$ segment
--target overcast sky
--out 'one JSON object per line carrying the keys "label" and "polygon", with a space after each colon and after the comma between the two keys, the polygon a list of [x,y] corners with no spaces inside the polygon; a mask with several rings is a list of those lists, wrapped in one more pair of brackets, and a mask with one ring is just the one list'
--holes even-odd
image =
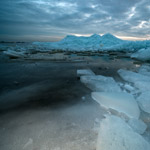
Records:
{"label": "overcast sky", "polygon": [[125,37],[134,37],[133,39],[137,38],[150,39],[150,0],[0,0],[0,40],[21,41],[52,41],[59,40],[65,36],[69,34],[78,35],[90,35],[94,33],[101,34],[110,33],[118,36]]}

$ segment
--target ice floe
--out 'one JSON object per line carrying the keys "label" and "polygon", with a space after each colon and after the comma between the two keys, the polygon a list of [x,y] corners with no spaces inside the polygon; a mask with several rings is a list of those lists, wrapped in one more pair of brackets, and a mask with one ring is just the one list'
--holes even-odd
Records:
{"label": "ice floe", "polygon": [[79,77],[85,75],[95,75],[95,73],[90,69],[81,69],[77,70],[77,76]]}
{"label": "ice floe", "polygon": [[145,112],[149,113],[150,115],[150,91],[144,91],[146,92],[142,92],[142,93],[137,99],[138,102],[141,109]]}
{"label": "ice floe", "polygon": [[92,98],[96,101],[103,107],[107,109],[112,109],[118,112],[120,116],[121,114],[122,116],[122,114],[130,118],[134,118],[138,119],[140,114],[140,111],[137,103],[132,95],[127,93],[121,92],[92,92]]}
{"label": "ice floe", "polygon": [[101,124],[100,125],[99,133],[97,143],[97,150],[150,150],[150,144],[140,135],[133,130],[125,121],[118,117],[114,116],[110,115],[112,116],[106,116],[106,118],[102,120]]}
{"label": "ice floe", "polygon": [[147,126],[142,120],[134,119],[135,118],[131,119],[128,121],[129,126],[133,128],[132,129],[136,132],[140,134],[143,134],[145,131],[147,127]]}
{"label": "ice floe", "polygon": [[140,49],[140,50],[136,52],[131,55],[131,58],[135,58],[143,61],[147,61],[150,60],[150,47],[148,48],[144,49],[146,48]]}
{"label": "ice floe", "polygon": [[135,88],[129,84],[127,83],[125,83],[123,87],[125,88],[123,89],[125,89],[131,93],[133,93],[135,90]]}
{"label": "ice floe", "polygon": [[128,82],[134,83],[134,86],[140,90],[141,91],[150,90],[150,77],[142,74],[140,73],[138,73],[131,71],[121,69],[117,71],[119,72],[118,73],[122,78],[123,79]]}
{"label": "ice floe", "polygon": [[150,66],[146,64],[144,65],[143,65],[139,68],[138,73],[145,75],[150,76]]}
{"label": "ice floe", "polygon": [[[150,87],[150,86],[146,86],[150,83],[150,78],[147,73],[149,72],[149,68],[147,66],[143,66],[136,72],[121,69],[118,71],[119,75],[127,82],[121,82],[117,83],[112,77],[107,77],[100,75],[84,75],[80,77],[82,83],[83,83],[94,92],[91,93],[92,98],[99,103],[101,107],[106,109],[109,115],[106,115],[106,118],[97,123],[99,124],[94,123],[94,129],[98,135],[97,146],[97,150],[111,150],[109,149],[116,150],[150,150],[150,145],[144,138],[143,134],[145,134],[146,129],[149,129],[149,126],[144,122],[149,122],[150,118],[149,114],[150,103],[149,99],[150,95],[150,92],[144,93],[142,92]],[[140,91],[143,93],[139,96]],[[100,123],[100,128],[98,127]],[[139,108],[140,105],[141,111]],[[146,111],[146,115],[144,114]],[[143,72],[144,69],[144,74]]]}
{"label": "ice floe", "polygon": [[12,50],[8,49],[8,50],[3,52],[4,54],[12,58],[18,58],[25,57],[25,55],[23,51],[19,51],[19,52]]}
{"label": "ice floe", "polygon": [[111,92],[115,91],[117,92],[121,92],[121,90],[119,86],[116,82],[112,77],[107,77],[100,75],[94,75],[96,76],[90,75],[92,76],[81,76],[81,82],[83,83],[89,88],[93,91],[98,91],[107,92]]}

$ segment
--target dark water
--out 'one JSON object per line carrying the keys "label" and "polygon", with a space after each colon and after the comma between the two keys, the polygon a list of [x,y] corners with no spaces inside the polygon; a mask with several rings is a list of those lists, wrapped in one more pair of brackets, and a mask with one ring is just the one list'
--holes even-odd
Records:
{"label": "dark water", "polygon": [[[0,109],[6,109],[4,108],[15,106],[18,102],[19,104],[24,103],[27,101],[33,101],[39,104],[39,106],[46,105],[53,103],[64,102],[68,103],[77,102],[72,100],[76,99],[89,92],[80,82],[77,78],[76,71],[77,73],[77,69],[92,69],[97,75],[101,74],[102,75],[115,77],[117,79],[119,78],[117,74],[117,70],[121,68],[125,68],[129,69],[135,68],[135,65],[132,60],[114,59],[109,59],[109,57],[105,55],[100,57],[96,56],[91,56],[92,61],[86,61],[86,56],[83,62],[70,62],[64,61],[60,62],[36,61],[18,61],[2,62],[0,65],[0,100],[1,104]],[[13,103],[13,105],[9,107],[9,103]]]}
{"label": "dark water", "polygon": [[[77,78],[77,69],[91,69],[98,75],[113,76],[116,80],[120,80],[120,79],[116,71],[121,68],[128,69],[136,69],[136,65],[133,60],[127,59],[113,59],[105,55],[103,56],[87,56],[83,57],[82,61],[40,61],[9,60],[5,60],[0,63],[0,140],[0,150],[18,150],[22,149],[29,150],[33,149],[54,150],[77,150],[82,149],[91,150],[95,150],[97,138],[97,132],[95,132],[95,120],[97,117],[100,121],[106,112],[96,102],[92,100],[90,93],[92,92],[82,84]],[[73,58],[78,56],[73,54]]]}

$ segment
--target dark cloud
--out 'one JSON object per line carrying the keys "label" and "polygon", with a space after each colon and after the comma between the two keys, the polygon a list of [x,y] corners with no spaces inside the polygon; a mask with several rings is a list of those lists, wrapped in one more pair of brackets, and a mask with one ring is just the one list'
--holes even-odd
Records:
{"label": "dark cloud", "polygon": [[123,36],[144,37],[148,39],[150,31],[150,4],[149,0],[106,0],[81,0],[19,0],[0,0],[0,40],[35,40],[46,40],[48,41],[54,39],[52,38],[59,39],[69,34],[89,34],[98,33],[102,34],[108,32],[117,35]]}

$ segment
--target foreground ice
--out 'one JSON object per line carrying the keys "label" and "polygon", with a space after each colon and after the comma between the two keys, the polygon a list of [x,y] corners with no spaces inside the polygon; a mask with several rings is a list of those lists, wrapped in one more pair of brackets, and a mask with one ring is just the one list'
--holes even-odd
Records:
{"label": "foreground ice", "polygon": [[90,69],[81,69],[77,70],[77,76],[79,77],[85,75],[95,75],[95,73]]}
{"label": "foreground ice", "polygon": [[140,134],[143,134],[145,131],[147,127],[147,126],[142,120],[134,119],[135,118],[131,119],[128,121],[129,126],[133,128],[132,129],[136,132]]}
{"label": "foreground ice", "polygon": [[132,130],[132,129],[125,121],[118,117],[114,116],[107,116],[106,118],[102,120],[100,127],[98,140],[97,145],[97,150],[150,150],[150,144],[140,135]]}
{"label": "foreground ice", "polygon": [[146,92],[142,92],[142,93],[137,99],[138,102],[141,109],[145,112],[149,113],[150,115],[150,91],[144,91]]}
{"label": "foreground ice", "polygon": [[107,77],[100,75],[97,75],[93,76],[81,76],[81,82],[83,83],[89,88],[93,91],[97,91],[108,92],[113,92],[113,91],[117,92],[121,92],[121,90],[119,86],[116,82],[112,77]]}
{"label": "foreground ice", "polygon": [[130,56],[132,57],[130,58],[135,58],[143,61],[147,61],[150,60],[150,47],[148,48],[144,49],[146,48],[142,49],[141,49]]}
{"label": "foreground ice", "polygon": [[138,119],[140,114],[140,109],[139,111],[138,105],[133,96],[130,94],[122,92],[92,92],[92,98],[96,101],[103,107],[107,109],[112,109],[118,112],[120,114],[118,115],[123,115],[124,117],[124,115],[130,118],[134,118]]}

